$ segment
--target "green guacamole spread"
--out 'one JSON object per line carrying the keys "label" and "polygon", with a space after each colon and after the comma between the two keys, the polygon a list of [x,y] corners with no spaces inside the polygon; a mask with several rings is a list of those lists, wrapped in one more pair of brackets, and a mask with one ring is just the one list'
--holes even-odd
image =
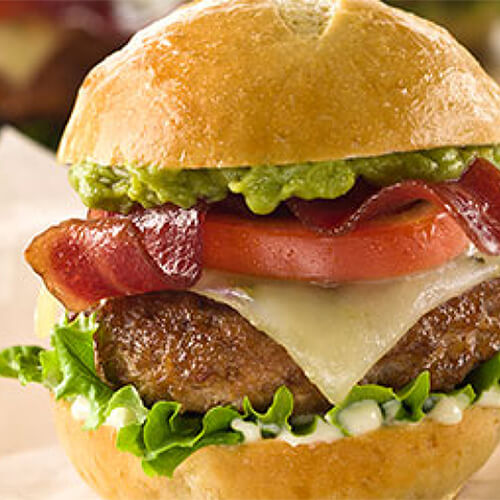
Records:
{"label": "green guacamole spread", "polygon": [[221,201],[231,192],[243,195],[248,206],[254,213],[263,215],[272,212],[280,202],[293,197],[309,200],[318,198],[335,199],[350,190],[359,176],[377,185],[388,185],[407,179],[419,179],[434,182],[458,178],[474,158],[483,157],[491,161],[500,168],[500,146],[458,148],[450,147],[424,151],[392,154],[376,157],[293,164],[281,166],[266,166],[175,170],[148,166],[126,165],[109,167],[90,163],[78,164],[71,167],[69,174],[71,184],[88,207],[126,213],[136,202],[147,208],[170,202],[185,208],[191,207],[200,199],[210,202]]}

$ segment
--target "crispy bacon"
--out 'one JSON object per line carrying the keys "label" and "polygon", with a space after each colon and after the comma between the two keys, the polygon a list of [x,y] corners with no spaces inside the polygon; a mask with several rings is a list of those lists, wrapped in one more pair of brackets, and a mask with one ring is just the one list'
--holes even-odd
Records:
{"label": "crispy bacon", "polygon": [[372,219],[398,211],[419,200],[426,200],[439,206],[452,215],[470,239],[480,251],[492,255],[500,255],[500,171],[486,159],[476,159],[459,180],[431,183],[419,180],[407,180],[381,189],[373,194],[372,188],[363,183],[359,184],[346,195],[335,200],[317,200],[309,201],[294,199],[288,202],[289,209],[308,227],[324,234],[339,235],[352,231],[362,223]]}
{"label": "crispy bacon", "polygon": [[137,294],[166,289],[186,289],[196,282],[200,274],[202,253],[201,230],[204,217],[204,208],[198,207],[186,210],[167,204],[158,208],[146,210],[136,210],[128,216],[115,215],[95,220],[83,220],[73,219],[51,228],[35,238],[26,251],[26,260],[44,280],[47,287],[69,310],[78,311],[86,309],[101,299],[116,296]]}
{"label": "crispy bacon", "polygon": [[[136,208],[128,216],[102,211],[90,211],[88,220],[70,220],[51,228],[34,239],[26,251],[26,259],[37,273],[41,275],[50,291],[71,311],[85,310],[101,299],[115,296],[130,295],[169,289],[187,289],[198,280],[202,267],[202,228],[206,210],[202,205],[186,210],[167,204],[153,209]],[[306,225],[322,233],[337,235],[351,231],[367,220],[404,209],[419,200],[426,200],[441,207],[455,218],[468,236],[482,252],[500,256],[500,172],[487,160],[477,159],[459,180],[432,184],[417,180],[409,180],[377,190],[362,181],[346,196],[334,201],[319,200],[315,201],[292,200],[288,202],[289,209]]]}

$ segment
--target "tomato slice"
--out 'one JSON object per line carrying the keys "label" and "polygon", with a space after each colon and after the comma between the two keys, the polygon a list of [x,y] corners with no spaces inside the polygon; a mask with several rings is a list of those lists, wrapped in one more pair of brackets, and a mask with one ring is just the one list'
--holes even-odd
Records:
{"label": "tomato slice", "polygon": [[433,205],[422,203],[400,214],[388,216],[367,223],[350,233],[339,236],[324,236],[310,230],[292,217],[256,217],[210,212],[207,216],[203,232],[203,257],[204,267],[235,273],[282,279],[301,280],[325,283],[383,279],[409,274],[439,266],[463,252],[469,243],[467,237],[450,215]]}

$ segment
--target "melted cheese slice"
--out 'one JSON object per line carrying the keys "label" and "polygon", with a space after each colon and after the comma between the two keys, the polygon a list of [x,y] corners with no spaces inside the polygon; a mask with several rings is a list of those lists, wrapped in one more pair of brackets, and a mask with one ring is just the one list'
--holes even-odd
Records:
{"label": "melted cheese slice", "polygon": [[352,388],[398,341],[424,314],[453,297],[461,294],[483,281],[500,276],[500,257],[471,257],[465,255],[435,270],[401,278],[373,283],[349,284],[331,288],[281,281],[270,281],[206,271],[193,291],[231,306],[257,328],[263,331],[284,347],[309,378],[333,404],[343,400]]}
{"label": "melted cheese slice", "polygon": [[38,338],[47,338],[51,335],[54,324],[58,322],[65,313],[65,309],[57,299],[42,284],[38,295],[34,318],[35,333]]}

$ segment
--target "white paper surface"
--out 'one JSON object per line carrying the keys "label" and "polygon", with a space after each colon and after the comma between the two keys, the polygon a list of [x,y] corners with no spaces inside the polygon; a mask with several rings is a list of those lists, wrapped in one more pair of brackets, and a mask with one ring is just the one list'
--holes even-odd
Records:
{"label": "white paper surface", "polygon": [[[0,331],[0,349],[15,344],[39,344],[44,342],[33,335],[33,311],[40,282],[24,262],[23,249],[34,235],[66,218],[84,216],[85,210],[67,182],[66,169],[56,164],[52,155],[7,128],[0,135],[0,315],[2,319]],[[20,387],[17,381],[0,379],[0,500],[97,500],[96,496],[84,485],[58,446],[52,425],[47,390],[36,386]],[[470,481],[460,496],[459,500],[500,500],[500,449],[483,470]]]}
{"label": "white paper surface", "polygon": [[[44,343],[33,335],[33,311],[40,283],[38,278],[24,261],[23,252],[31,238],[51,225],[71,216],[82,216],[85,211],[77,196],[68,185],[66,168],[56,164],[53,155],[24,138],[11,129],[5,128],[0,133],[0,315],[1,319],[0,336],[0,349],[15,344],[36,344]],[[55,435],[51,425],[47,391],[37,386],[20,387],[18,382],[0,378],[0,456],[7,453],[55,443]]]}
{"label": "white paper surface", "polygon": [[50,447],[28,451],[0,458],[0,499],[5,500],[98,500],[97,496],[84,484],[59,447],[55,445]]}

